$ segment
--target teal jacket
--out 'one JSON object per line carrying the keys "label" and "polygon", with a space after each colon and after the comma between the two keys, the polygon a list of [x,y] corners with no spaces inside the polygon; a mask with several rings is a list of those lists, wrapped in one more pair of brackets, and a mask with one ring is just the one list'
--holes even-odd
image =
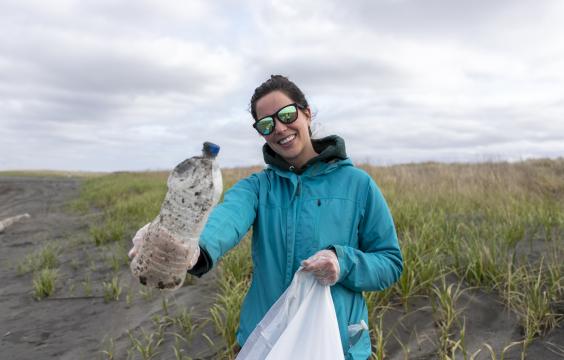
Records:
{"label": "teal jacket", "polygon": [[303,172],[298,173],[278,158],[269,148],[265,148],[265,159],[269,165],[266,169],[239,181],[226,192],[223,202],[214,208],[200,237],[200,245],[205,256],[205,272],[241,240],[252,226],[252,253],[253,269],[251,285],[242,306],[237,340],[242,346],[254,328],[273,304],[289,285],[301,262],[321,249],[332,248],[336,251],[340,267],[340,280],[330,288],[338,320],[343,349],[347,359],[367,359],[371,352],[370,338],[366,330],[354,347],[349,345],[347,327],[363,320],[368,324],[367,307],[361,291],[381,291],[396,282],[402,271],[402,260],[392,216],[378,187],[367,173],[355,167],[345,153],[343,140],[335,135],[314,142],[314,147],[320,155],[308,163]]}

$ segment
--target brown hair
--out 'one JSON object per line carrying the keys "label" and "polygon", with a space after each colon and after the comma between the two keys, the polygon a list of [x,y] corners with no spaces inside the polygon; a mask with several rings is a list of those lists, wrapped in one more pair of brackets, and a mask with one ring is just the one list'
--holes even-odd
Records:
{"label": "brown hair", "polygon": [[302,91],[291,81],[287,77],[280,75],[271,75],[271,77],[256,88],[251,98],[250,107],[251,114],[255,120],[257,120],[256,107],[256,102],[262,97],[274,91],[281,91],[297,104],[304,108],[308,108],[309,105]]}

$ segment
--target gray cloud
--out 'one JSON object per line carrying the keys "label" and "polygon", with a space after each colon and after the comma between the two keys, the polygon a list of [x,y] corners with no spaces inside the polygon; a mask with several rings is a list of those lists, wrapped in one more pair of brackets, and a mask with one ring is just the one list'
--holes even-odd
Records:
{"label": "gray cloud", "polygon": [[219,142],[223,149],[220,160],[224,166],[260,164],[262,139],[253,131],[247,105],[253,90],[272,73],[287,74],[306,92],[324,134],[337,133],[345,137],[352,160],[385,163],[420,161],[473,161],[496,156],[515,159],[533,156],[556,156],[564,154],[564,102],[561,91],[564,81],[564,47],[559,40],[564,34],[564,26],[555,16],[564,6],[551,0],[532,3],[527,1],[471,2],[439,0],[426,1],[400,0],[355,2],[344,6],[339,2],[316,1],[305,3],[248,1],[240,3],[141,0],[133,6],[109,1],[59,1],[47,3],[32,1],[3,1],[0,11],[0,153],[11,154],[0,159],[0,168],[43,168],[97,170],[164,169],[199,151],[204,140]]}

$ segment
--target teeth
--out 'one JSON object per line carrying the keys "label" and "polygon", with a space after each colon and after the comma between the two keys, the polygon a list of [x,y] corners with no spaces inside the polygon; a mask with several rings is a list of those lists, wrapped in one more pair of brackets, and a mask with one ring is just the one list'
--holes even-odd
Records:
{"label": "teeth", "polygon": [[279,141],[279,144],[283,145],[291,141],[295,138],[295,135],[291,135]]}

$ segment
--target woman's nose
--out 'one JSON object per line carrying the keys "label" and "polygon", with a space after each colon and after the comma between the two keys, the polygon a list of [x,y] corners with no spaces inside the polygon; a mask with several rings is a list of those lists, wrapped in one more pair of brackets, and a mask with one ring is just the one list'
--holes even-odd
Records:
{"label": "woman's nose", "polygon": [[287,129],[287,125],[283,123],[277,119],[276,118],[276,122],[274,131],[278,133],[282,133],[283,132]]}

